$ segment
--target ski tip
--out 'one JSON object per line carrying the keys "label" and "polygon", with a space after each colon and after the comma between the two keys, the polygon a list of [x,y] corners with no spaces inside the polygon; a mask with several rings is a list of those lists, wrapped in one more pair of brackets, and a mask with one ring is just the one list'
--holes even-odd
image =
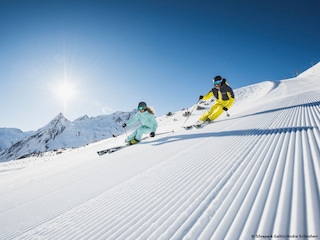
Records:
{"label": "ski tip", "polygon": [[101,156],[106,154],[108,152],[97,152],[98,155]]}

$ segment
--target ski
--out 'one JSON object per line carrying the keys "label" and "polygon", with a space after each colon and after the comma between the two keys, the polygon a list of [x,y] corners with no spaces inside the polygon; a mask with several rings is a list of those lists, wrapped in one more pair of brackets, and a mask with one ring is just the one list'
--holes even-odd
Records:
{"label": "ski", "polygon": [[[107,153],[109,153],[109,154],[120,150],[129,146],[135,145],[139,143],[139,142],[135,144],[127,144],[119,146],[113,147],[106,149],[98,151],[97,152],[98,155],[101,156]],[[156,134],[156,136],[169,133],[173,133],[174,131],[173,129],[172,131],[164,132]],[[140,141],[140,142],[145,139],[149,138],[149,136],[147,136],[143,138]]]}
{"label": "ski", "polygon": [[199,129],[197,128],[201,128],[208,124],[209,123],[204,123],[202,124],[197,124],[193,125],[193,127]]}
{"label": "ski", "polygon": [[201,128],[205,125],[207,124],[193,124],[195,125],[184,126],[182,127],[186,130],[189,130],[193,128],[197,128],[195,129]]}
{"label": "ski", "polygon": [[103,155],[107,153],[112,153],[120,150],[126,147],[138,144],[140,142],[145,139],[149,137],[150,136],[147,136],[143,138],[138,142],[134,144],[130,144],[128,143],[124,145],[113,147],[99,151],[96,153],[100,156]]}
{"label": "ski", "polygon": [[213,122],[206,121],[200,124],[193,124],[188,126],[184,126],[182,127],[186,130],[189,130],[193,128],[197,128],[195,129],[201,128]]}
{"label": "ski", "polygon": [[[182,126],[185,130],[189,130],[193,128],[201,128],[205,126],[214,122],[215,121],[204,121],[204,122],[200,124],[196,124],[196,123],[191,125],[183,126]],[[229,117],[230,117],[230,115],[226,110],[226,116]]]}
{"label": "ski", "polygon": [[99,156],[103,155],[107,153],[112,153],[117,151],[128,146],[130,146],[128,143],[127,145],[119,146],[106,149],[99,151],[97,151],[97,153]]}
{"label": "ski", "polygon": [[185,130],[189,130],[189,129],[193,128],[193,125],[188,125],[190,126],[182,126]]}

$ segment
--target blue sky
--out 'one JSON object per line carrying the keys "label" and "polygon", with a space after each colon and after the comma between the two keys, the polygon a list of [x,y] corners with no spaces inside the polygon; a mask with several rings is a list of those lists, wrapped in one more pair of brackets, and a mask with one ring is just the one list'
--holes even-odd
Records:
{"label": "blue sky", "polygon": [[0,0],[0,27],[1,31],[0,52],[0,78],[1,82],[0,95],[0,127],[16,127],[24,131],[35,130],[45,125],[61,112],[71,121],[86,114],[90,117],[121,111],[130,111],[136,107],[139,101],[145,101],[155,109],[157,116],[191,106],[198,101],[198,96],[207,93],[212,87],[212,78],[216,75],[223,75],[234,89],[266,80],[277,80],[293,77],[296,71],[303,71],[320,61],[320,19],[319,14],[320,4],[319,0],[264,1],[260,0],[230,1],[191,1],[161,0],[102,1],[90,0],[86,1]]}

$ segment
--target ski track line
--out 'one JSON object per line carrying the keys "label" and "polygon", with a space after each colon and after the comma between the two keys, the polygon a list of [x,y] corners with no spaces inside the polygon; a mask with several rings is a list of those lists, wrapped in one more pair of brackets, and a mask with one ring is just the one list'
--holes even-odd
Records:
{"label": "ski track line", "polygon": [[[201,234],[200,239],[208,239],[211,237],[215,239],[211,234],[217,233],[216,235],[221,237],[225,235],[227,230],[230,228],[230,224],[234,221],[235,216],[233,211],[239,212],[244,216],[248,216],[250,209],[244,203],[246,198],[253,201],[254,197],[248,197],[248,193],[249,189],[253,189],[253,195],[255,194],[254,190],[258,190],[260,185],[262,174],[260,176],[258,172],[262,165],[268,150],[267,149],[271,146],[267,145],[273,142],[267,137],[261,137],[259,143],[246,159],[247,162],[242,167],[235,176],[234,185],[230,185],[230,188],[225,190],[220,198],[221,200],[221,204],[218,209],[213,205],[211,208],[215,209],[215,214],[211,217],[211,221],[207,225],[204,231],[198,232]],[[257,186],[253,186],[250,184],[254,179]],[[241,206],[244,206],[244,208],[241,212]],[[255,161],[250,161],[251,159],[255,159]],[[198,237],[200,236],[191,236],[194,237]],[[262,151],[258,150],[262,149]]]}
{"label": "ski track line", "polygon": [[[63,207],[58,210],[54,210],[57,211],[46,218],[42,218],[41,221],[45,222],[69,210],[80,204],[97,195],[101,193],[100,191],[100,193],[94,190],[94,191],[93,195],[87,195],[79,200],[64,208]],[[17,234],[19,234],[19,232],[23,232],[34,227],[32,227],[35,223],[39,221],[38,217],[33,219],[29,219],[28,223],[22,228],[18,229],[13,229],[11,230]],[[95,171],[95,175],[86,174],[85,178],[80,180],[80,182],[82,182],[86,184],[87,180],[93,179],[98,177],[100,179],[99,174],[98,175]],[[40,200],[36,197],[34,196],[32,198],[29,202],[37,201]],[[74,185],[72,186],[79,185],[79,180],[78,182],[73,182],[69,184],[69,186]],[[94,163],[90,162],[88,166],[91,168],[93,168]],[[105,171],[106,170],[102,169],[98,172],[98,173],[102,172],[101,173],[102,176]],[[23,192],[24,190],[26,195],[27,194],[29,190],[27,189],[22,189]],[[54,191],[53,192],[51,188],[51,192],[45,193],[51,195]],[[64,184],[63,188],[69,187],[68,186],[68,185]],[[40,185],[41,188],[43,184],[40,182],[37,184]],[[57,188],[56,185],[55,187],[53,183],[53,188]],[[63,173],[59,173],[59,175],[63,175]],[[44,197],[42,193],[41,198]],[[88,162],[84,163],[88,165]],[[96,162],[97,165],[100,162]]]}
{"label": "ski track line", "polygon": [[[305,233],[308,231],[302,226],[305,226],[305,221],[301,220],[301,212],[306,212],[309,214],[313,215],[314,211],[310,211],[314,207],[319,210],[319,197],[314,193],[317,193],[318,187],[315,186],[311,189],[309,189],[309,193],[313,193],[313,195],[307,194],[306,195],[306,196],[310,196],[311,200],[312,203],[308,206],[306,206],[304,200],[302,201],[301,199],[297,201],[293,200],[293,204],[294,204],[292,211],[294,219],[292,225],[296,232],[298,228],[297,226],[298,224],[301,228],[300,229],[301,233]],[[287,159],[283,158],[278,160],[286,161],[292,161],[292,159],[297,158],[298,158],[297,165],[295,168],[295,174],[298,175],[298,181],[294,183],[294,185],[298,187],[293,189],[298,189],[295,194],[292,199],[297,199],[300,193],[300,196],[305,196],[302,194],[304,186],[308,187],[317,184],[303,184],[304,179],[300,176],[302,176],[301,163],[301,159],[307,159],[312,160],[312,158],[308,158],[308,156],[302,157],[297,157],[296,158],[297,154],[301,156],[303,152],[303,147],[301,147],[301,136],[296,137],[296,132],[299,135],[306,133],[309,130],[301,130],[301,131],[293,131],[286,134],[292,135],[294,140],[295,138],[297,142],[293,145],[297,146],[297,150],[295,151],[294,155]],[[224,230],[220,232],[216,230],[215,229],[215,234],[211,237],[213,238],[219,236],[224,236],[228,239],[232,239],[236,236],[239,236],[237,232],[235,232],[235,235],[232,235],[232,225],[231,228],[227,230],[229,231],[229,235],[225,236],[227,229],[222,229]],[[292,113],[289,113],[286,121],[289,122],[294,122],[298,127],[301,122],[295,122],[294,117],[289,117]],[[257,233],[257,232],[251,229],[248,233],[245,229],[243,230],[245,235],[242,235],[244,238],[250,236],[249,233],[254,234],[252,233]],[[255,218],[259,219],[259,217],[254,217],[254,220],[249,224],[248,224],[250,227],[255,226],[256,219]],[[318,216],[313,216],[314,222],[318,222],[319,224],[319,214],[315,214]],[[292,193],[289,193],[285,195],[286,200],[287,198],[291,199],[290,194]],[[292,116],[300,116],[304,114],[302,113],[298,113],[294,115]],[[266,231],[258,230],[262,233],[266,232],[269,233],[273,233],[269,230],[270,231]],[[226,223],[221,223],[221,225],[227,226],[231,225]],[[289,231],[283,230],[277,233],[285,233]],[[314,174],[310,174],[311,178],[315,178]],[[316,232],[316,228],[312,228],[311,231]],[[318,182],[313,179],[311,181],[315,183]],[[256,215],[257,211],[251,211]],[[277,160],[279,159],[278,158],[277,154],[275,158]],[[256,201],[256,203],[260,203],[262,201]],[[286,219],[288,223],[291,220],[287,219]],[[305,208],[309,208],[311,209],[309,211]],[[261,187],[261,189],[265,189],[267,188]],[[279,196],[275,193],[275,197]],[[302,219],[307,219],[306,216]],[[319,148],[318,147],[317,152],[319,152]],[[285,154],[281,155],[285,157]],[[315,224],[311,224],[312,227]],[[236,227],[239,223],[237,222]],[[318,158],[313,158],[316,159],[320,159]],[[241,215],[239,212],[239,216]],[[239,217],[240,219],[243,217]],[[261,219],[263,220],[262,216]],[[256,208],[259,209],[259,207]],[[279,140],[274,140],[277,141]],[[268,195],[271,196],[273,195]],[[294,206],[297,205],[299,206]],[[315,211],[318,212],[320,211]]]}
{"label": "ski track line", "polygon": [[[258,136],[260,130],[255,130],[247,133],[249,134],[247,135],[257,135],[257,137],[251,141],[256,142],[257,142],[259,137]],[[243,157],[245,159],[246,159],[247,155],[247,153],[243,153],[242,155],[236,158],[237,159],[239,159],[238,163],[240,166],[240,162],[242,164],[246,164],[241,162],[245,160],[240,159]],[[229,171],[232,175],[235,172],[238,166],[236,165],[235,164],[236,168],[234,169],[232,169]],[[227,184],[227,180],[224,185],[221,187],[224,187],[226,189],[228,188],[226,182]],[[238,138],[242,138],[243,140],[243,137],[239,136],[241,137],[237,137],[237,141],[237,143],[239,139]],[[252,151],[252,149],[248,149],[247,147],[248,152]],[[200,227],[194,227],[200,229],[202,228]],[[232,185],[229,180],[229,185]],[[205,216],[205,218],[210,218],[207,216]],[[196,237],[194,235],[191,238],[192,238]],[[202,224],[204,224],[204,221],[202,221]],[[240,145],[240,147],[244,147],[242,146]],[[232,143],[231,145],[233,145]],[[253,145],[255,145],[254,143]],[[205,213],[204,215],[206,215]],[[196,224],[195,226],[197,226]],[[193,232],[194,230],[192,230]],[[239,146],[239,143],[238,144]],[[236,147],[236,144],[235,145]]]}
{"label": "ski track line", "polygon": [[[215,197],[225,184],[228,180],[230,176],[227,170],[226,174],[223,170],[228,169],[233,165],[229,166],[225,165],[227,166],[222,166],[222,169],[218,169],[217,168],[216,173],[222,174],[219,177],[214,178],[217,183],[213,182],[205,192],[202,192],[202,195],[204,195],[201,200],[199,196],[194,203],[190,204],[194,209],[189,210],[192,212],[184,215],[189,216],[191,217],[188,217],[188,221],[184,222],[186,223],[184,227],[179,227],[180,233],[177,238],[181,238],[186,231],[188,231],[189,228],[194,225],[198,218],[200,216],[204,213],[208,205]],[[171,225],[171,231],[169,232],[162,233],[162,238],[167,239],[178,229],[174,229],[173,225]],[[209,156],[206,160],[210,160]],[[206,159],[198,159],[202,161]],[[218,159],[221,156],[217,156]],[[204,179],[204,176],[201,177]],[[191,188],[190,193],[192,190]],[[160,231],[159,234],[161,234]],[[172,238],[175,239],[175,237]]]}
{"label": "ski track line", "polygon": [[[255,124],[245,122],[245,117],[229,124],[223,121],[195,131],[199,134],[213,130],[212,136],[200,139],[197,143],[151,167],[132,178],[80,204],[74,203],[73,208],[39,225],[34,222],[33,228],[14,239],[164,239],[251,239],[254,234],[316,234],[319,221],[319,176],[319,127],[320,121],[319,106],[311,103],[320,100],[312,95],[305,98],[300,95],[278,105],[282,111],[272,111],[253,116],[256,120]],[[225,146],[231,145],[234,149],[226,157]],[[220,125],[220,132],[215,132]]]}
{"label": "ski track line", "polygon": [[[78,199],[78,201],[72,203],[72,205],[65,207],[61,209],[56,209],[54,213],[53,211],[53,214],[44,219],[40,219],[36,217],[34,218],[30,218],[26,226],[18,230],[12,229],[13,232],[15,232],[15,234],[19,234],[19,231],[22,232],[27,230],[33,228],[35,224],[38,224],[42,222],[46,222],[58,216],[80,204],[87,200],[88,196],[86,196],[86,197]],[[85,180],[91,179],[94,178],[99,177],[98,175],[90,176],[85,179],[82,179],[80,182],[82,182]],[[74,182],[68,185],[78,185],[79,185],[79,182]],[[33,198],[35,199],[31,199],[31,202],[40,200],[38,199],[40,198]],[[52,192],[47,193],[51,195],[51,194],[56,191],[55,190]],[[97,194],[95,191],[94,194],[91,196],[96,196]],[[53,202],[53,209],[55,208]],[[43,196],[39,197],[42,198]],[[65,185],[65,186],[69,186],[67,185]]]}
{"label": "ski track line", "polygon": [[[151,212],[151,216],[154,216],[153,212],[152,214]],[[148,211],[147,210],[147,212],[148,212]],[[148,218],[149,220],[149,217]],[[151,220],[152,220],[152,219],[151,218]]]}
{"label": "ski track line", "polygon": [[[269,150],[268,155],[270,156],[264,156],[270,158],[270,161],[264,161],[266,169],[262,170],[263,168],[257,172],[257,176],[262,177],[259,188],[254,194],[256,194],[254,201],[250,203],[251,207],[250,212],[248,215],[247,221],[243,227],[243,229],[238,228],[235,232],[230,231],[226,237],[238,236],[242,233],[242,237],[249,236],[253,233],[264,232],[271,232],[272,221],[268,222],[266,221],[272,219],[272,215],[276,213],[269,210],[265,211],[263,210],[267,209],[263,206],[270,206],[273,210],[272,206],[276,203],[279,190],[277,187],[272,185],[273,183],[277,184],[276,180],[282,175],[276,175],[280,171],[281,173],[281,162],[277,161],[281,157],[282,144],[278,144],[277,142],[285,142],[286,133],[275,134],[275,136],[269,140],[272,141],[272,145],[268,146]],[[234,229],[237,224],[237,220],[237,218],[232,226]],[[238,216],[236,217],[240,217],[241,211]],[[261,231],[258,227],[262,227]]]}

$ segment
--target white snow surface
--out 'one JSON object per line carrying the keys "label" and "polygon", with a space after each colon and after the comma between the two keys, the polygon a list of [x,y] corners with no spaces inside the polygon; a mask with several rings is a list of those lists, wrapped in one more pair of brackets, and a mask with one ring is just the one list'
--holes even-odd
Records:
{"label": "white snow surface", "polygon": [[[186,120],[182,111],[176,112],[171,116],[162,116],[157,119],[159,123],[158,133],[175,130],[173,132],[160,135],[114,153],[98,156],[96,151],[123,144],[125,135],[97,142],[80,148],[67,150],[61,154],[47,153],[42,156],[0,163],[0,239],[183,239],[315,239],[320,239],[320,206],[319,201],[320,173],[320,73],[319,64],[295,78],[274,82],[268,81],[235,90],[237,100],[229,112],[229,118],[224,114],[214,123],[199,129],[185,130],[181,127]],[[211,102],[204,110],[195,110],[185,124],[187,125],[196,121],[200,115],[210,107]]]}

